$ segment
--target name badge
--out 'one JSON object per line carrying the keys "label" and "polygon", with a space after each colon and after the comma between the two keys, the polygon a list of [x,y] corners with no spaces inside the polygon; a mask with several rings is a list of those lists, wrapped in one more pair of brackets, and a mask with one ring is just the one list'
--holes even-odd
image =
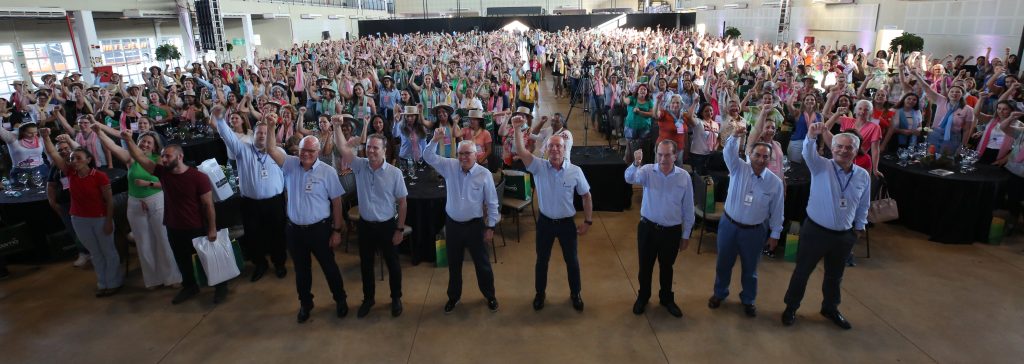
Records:
{"label": "name badge", "polygon": [[839,207],[842,211],[843,210],[847,209],[848,205],[848,202],[846,198],[844,197],[839,199]]}
{"label": "name badge", "polygon": [[[267,169],[266,171],[266,168],[262,168],[260,174],[260,175],[262,179],[266,179],[270,177],[269,176]],[[309,188],[308,186],[307,189]]]}
{"label": "name badge", "polygon": [[67,177],[63,177],[60,179],[62,186],[62,188],[65,190],[69,189],[69,178]]}
{"label": "name badge", "polygon": [[747,206],[753,205],[752,204],[754,197],[753,193],[749,193],[749,191],[744,197],[743,203]]}
{"label": "name badge", "polygon": [[305,186],[305,192],[308,193],[312,192],[313,188],[313,184],[310,180]]}

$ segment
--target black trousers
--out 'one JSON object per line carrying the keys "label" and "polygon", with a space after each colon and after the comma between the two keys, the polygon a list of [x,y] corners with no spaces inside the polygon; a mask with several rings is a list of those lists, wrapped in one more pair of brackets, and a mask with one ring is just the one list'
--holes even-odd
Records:
{"label": "black trousers", "polygon": [[660,287],[659,297],[662,302],[674,302],[672,289],[673,273],[673,266],[678,254],[682,232],[682,226],[678,225],[667,227],[660,226],[642,217],[638,227],[639,284],[638,301],[646,301],[650,299],[654,265],[656,261],[659,263]]}
{"label": "black trousers", "polygon": [[822,311],[831,312],[836,310],[841,301],[840,286],[846,265],[845,262],[858,238],[853,230],[837,231],[827,229],[807,218],[801,228],[795,269],[791,277],[784,301],[788,307],[795,309],[799,307],[805,292],[808,279],[820,260],[824,260],[824,277],[822,286],[823,300],[821,307]]}
{"label": "black trousers", "polygon": [[286,261],[285,234],[286,210],[284,193],[270,198],[259,200],[242,197],[241,202],[241,212],[245,234],[244,239],[246,254],[255,265],[265,267],[267,266],[266,256],[269,255],[271,261],[275,267],[283,267]]}
{"label": "black trousers", "polygon": [[332,229],[327,219],[310,225],[296,225],[289,222],[286,229],[288,247],[294,264],[296,288],[301,305],[305,307],[312,307],[314,297],[311,292],[312,278],[311,255],[315,257],[323,272],[335,301],[341,303],[345,302],[346,296],[340,271],[334,256],[334,250],[328,245]]}
{"label": "black trousers", "polygon": [[544,293],[546,289],[548,266],[553,246],[554,240],[558,239],[562,250],[563,258],[566,264],[568,280],[571,294],[578,295],[581,290],[581,277],[577,248],[577,230],[573,218],[551,219],[540,213],[536,225],[536,248],[537,260],[535,268],[535,288],[537,293]]}
{"label": "black trousers", "polygon": [[484,297],[490,299],[495,298],[494,277],[492,267],[488,255],[486,246],[483,238],[485,225],[482,218],[473,219],[466,222],[458,222],[448,217],[446,224],[446,242],[449,276],[448,289],[447,293],[450,300],[460,300],[463,286],[462,271],[465,250],[468,249],[473,260],[479,288]]}
{"label": "black trousers", "polygon": [[360,219],[358,225],[360,265],[363,287],[364,300],[375,299],[374,259],[376,250],[380,250],[388,270],[389,281],[392,299],[399,299],[402,295],[401,271],[397,247],[392,244],[392,239],[398,225],[394,218],[383,222],[372,222]]}
{"label": "black trousers", "polygon": [[[175,261],[182,277],[182,286],[186,288],[199,288],[193,271],[192,255],[197,253],[192,243],[192,239],[206,235],[206,229],[176,229],[168,227],[167,230],[168,238]],[[227,282],[223,282],[215,286],[226,286]]]}

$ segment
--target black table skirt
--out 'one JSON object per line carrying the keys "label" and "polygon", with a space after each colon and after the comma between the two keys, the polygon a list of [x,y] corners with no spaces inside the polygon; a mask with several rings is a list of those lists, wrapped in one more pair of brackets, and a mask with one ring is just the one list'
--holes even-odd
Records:
{"label": "black table skirt", "polygon": [[[39,193],[42,189],[30,189],[20,197],[15,198],[0,194],[0,221],[5,225],[11,225],[26,221],[27,236],[34,248],[32,255],[42,258],[53,258],[47,257],[46,236],[55,233],[65,230],[63,222],[50,206],[45,193]],[[126,171],[119,169],[103,169],[111,181],[112,194],[116,195],[127,191]],[[115,214],[123,215],[125,211],[115,211]]]}
{"label": "black table skirt", "polygon": [[[627,165],[619,154],[607,147],[601,146],[581,146],[572,148],[571,157],[571,162],[581,168],[591,188],[590,192],[593,200],[593,211],[608,211],[621,212],[631,207],[633,190],[631,185],[625,182],[624,175]],[[577,194],[574,198],[574,204],[577,211],[582,211],[582,200]]]}
{"label": "black table skirt", "polygon": [[432,262],[436,261],[435,250],[436,235],[444,226],[445,220],[446,192],[445,184],[438,179],[430,167],[426,166],[423,171],[417,171],[416,185],[408,186],[409,178],[406,178],[407,189],[409,193],[407,197],[407,209],[406,224],[412,228],[412,233],[405,243],[407,247],[402,250],[409,251],[414,265],[424,262]]}
{"label": "black table skirt", "polygon": [[[784,203],[784,217],[786,221],[795,221],[802,222],[806,216],[806,210],[809,198],[810,186],[810,173],[805,164],[792,163],[790,169],[785,174],[785,179],[786,191]],[[717,202],[724,202],[726,198],[729,184],[729,177],[727,171],[711,171],[709,174],[715,182],[715,197]]]}
{"label": "black table skirt", "polygon": [[942,243],[969,244],[976,241],[981,242],[987,241],[993,211],[998,205],[1003,188],[1009,176],[1004,168],[987,165],[977,165],[978,170],[965,175],[958,172],[944,177],[933,175],[927,172],[933,169],[916,164],[905,167],[898,166],[895,160],[882,158],[879,168],[885,176],[891,196],[898,204],[900,217],[899,222],[909,228],[928,235],[929,240]]}
{"label": "black table skirt", "polygon": [[217,229],[221,229],[228,228],[242,224],[240,211],[241,207],[241,197],[237,192],[225,200],[216,202],[214,203],[216,217]]}
{"label": "black table skirt", "polygon": [[207,159],[215,158],[220,165],[224,165],[228,162],[226,146],[220,138],[208,137],[198,138],[183,141],[178,139],[168,141],[169,144],[178,144],[182,146],[184,157],[184,162],[191,166],[197,166]]}

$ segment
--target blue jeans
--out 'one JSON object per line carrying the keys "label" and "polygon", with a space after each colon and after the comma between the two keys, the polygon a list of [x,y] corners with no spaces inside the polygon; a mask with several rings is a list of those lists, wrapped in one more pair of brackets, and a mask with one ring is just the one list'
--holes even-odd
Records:
{"label": "blue jeans", "polygon": [[726,298],[729,294],[729,287],[734,264],[738,255],[741,262],[741,283],[743,289],[740,294],[741,304],[753,304],[757,294],[757,269],[763,246],[768,235],[768,228],[763,224],[753,228],[743,228],[732,222],[730,218],[723,216],[719,223],[717,243],[718,253],[716,265],[716,276],[714,288],[714,296],[720,299]]}
{"label": "blue jeans", "polygon": [[114,241],[113,234],[106,234],[102,231],[106,218],[102,217],[92,218],[72,216],[71,220],[75,230],[82,243],[91,252],[91,259],[98,281],[98,289],[111,289],[120,287],[123,283],[123,276],[120,267],[120,259]]}
{"label": "blue jeans", "polygon": [[572,217],[553,220],[541,214],[538,218],[536,226],[536,248],[537,260],[535,268],[536,277],[535,286],[537,293],[544,293],[546,289],[548,266],[555,237],[559,240],[560,245],[567,268],[567,273],[571,295],[578,295],[581,290],[580,268],[577,249],[578,245],[576,227]]}

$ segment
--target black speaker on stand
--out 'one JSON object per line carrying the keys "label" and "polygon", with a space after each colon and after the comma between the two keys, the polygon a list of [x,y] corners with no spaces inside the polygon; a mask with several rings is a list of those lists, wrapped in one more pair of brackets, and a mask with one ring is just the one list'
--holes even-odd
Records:
{"label": "black speaker on stand", "polygon": [[215,40],[212,16],[210,8],[209,0],[197,0],[195,1],[197,24],[199,29],[200,39],[200,43],[202,50],[218,50]]}
{"label": "black speaker on stand", "polygon": [[323,40],[327,40],[331,39],[330,32],[328,31],[323,31],[322,34],[322,38]]}

